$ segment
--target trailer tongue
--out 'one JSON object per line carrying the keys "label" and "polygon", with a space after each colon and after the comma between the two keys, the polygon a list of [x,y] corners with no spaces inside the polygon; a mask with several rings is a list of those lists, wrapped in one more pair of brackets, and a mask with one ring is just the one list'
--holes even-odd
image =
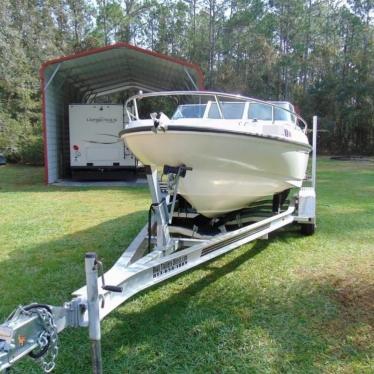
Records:
{"label": "trailer tongue", "polygon": [[6,370],[22,358],[28,356],[38,361],[44,372],[48,373],[54,369],[59,349],[58,333],[69,327],[88,327],[91,342],[93,373],[102,373],[100,322],[112,311],[132,296],[145,289],[195,267],[242,245],[260,238],[266,238],[269,233],[294,222],[300,223],[303,234],[310,234],[314,232],[316,216],[315,211],[316,198],[315,191],[316,145],[317,117],[313,117],[313,128],[312,187],[302,187],[290,202],[285,210],[280,209],[259,220],[254,211],[246,210],[237,214],[233,222],[232,217],[210,224],[211,232],[201,232],[196,224],[196,215],[183,213],[184,225],[179,224],[179,212],[174,212],[179,178],[189,172],[189,168],[183,165],[177,168],[165,166],[164,172],[170,176],[168,190],[161,184],[157,169],[147,167],[147,177],[152,198],[149,221],[139,233],[111,269],[104,273],[102,264],[95,253],[87,253],[85,258],[86,286],[74,292],[74,298],[60,306],[52,306],[44,304],[33,304],[18,307],[0,327],[0,371]]}

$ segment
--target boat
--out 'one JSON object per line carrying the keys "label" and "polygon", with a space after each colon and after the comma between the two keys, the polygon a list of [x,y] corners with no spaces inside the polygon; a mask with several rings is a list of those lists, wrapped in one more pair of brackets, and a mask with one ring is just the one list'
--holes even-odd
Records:
{"label": "boat", "polygon": [[[141,93],[128,99],[125,106],[130,121],[120,135],[134,154],[143,164],[159,168],[166,166],[178,167],[182,165],[190,169],[178,184],[178,193],[200,214],[209,218],[217,217],[246,208],[255,202],[290,190],[295,187],[300,188],[305,178],[309,154],[311,150],[306,133],[308,124],[295,112],[293,105],[287,102],[265,101],[238,95],[205,91],[173,91],[169,92]],[[156,111],[151,110],[156,106]]]}

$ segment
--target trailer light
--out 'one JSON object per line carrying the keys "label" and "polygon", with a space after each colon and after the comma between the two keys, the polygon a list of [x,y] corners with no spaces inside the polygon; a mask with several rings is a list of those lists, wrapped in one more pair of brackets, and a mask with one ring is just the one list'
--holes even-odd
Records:
{"label": "trailer light", "polygon": [[80,150],[79,149],[79,146],[77,145],[73,145],[73,149],[76,151]]}

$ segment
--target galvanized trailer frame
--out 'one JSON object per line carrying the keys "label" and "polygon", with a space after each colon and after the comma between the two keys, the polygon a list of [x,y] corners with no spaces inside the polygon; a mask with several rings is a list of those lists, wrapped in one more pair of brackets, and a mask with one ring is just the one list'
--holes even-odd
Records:
{"label": "galvanized trailer frame", "polygon": [[[15,311],[0,327],[0,371],[7,370],[16,362],[27,355],[37,359],[45,372],[51,372],[55,366],[58,349],[58,333],[69,327],[88,327],[91,344],[93,373],[102,373],[101,348],[101,333],[100,322],[111,312],[135,294],[143,290],[195,267],[251,241],[261,238],[267,238],[268,234],[293,222],[301,223],[303,234],[313,234],[316,222],[316,149],[317,117],[313,117],[313,142],[311,186],[301,188],[296,196],[292,198],[286,210],[280,211],[258,221],[253,216],[250,220],[255,222],[248,223],[248,218],[238,221],[238,228],[228,231],[224,224],[220,228],[221,232],[210,235],[203,235],[192,228],[173,226],[172,221],[179,178],[188,172],[188,167],[168,168],[173,175],[174,194],[165,194],[162,190],[157,169],[148,167],[147,177],[152,198],[151,208],[154,212],[153,218],[139,233],[111,269],[103,274],[102,265],[96,253],[86,253],[85,261],[86,285],[73,293],[74,298],[60,306],[53,306],[42,304],[34,304],[18,307]],[[149,251],[150,244],[154,248]]]}

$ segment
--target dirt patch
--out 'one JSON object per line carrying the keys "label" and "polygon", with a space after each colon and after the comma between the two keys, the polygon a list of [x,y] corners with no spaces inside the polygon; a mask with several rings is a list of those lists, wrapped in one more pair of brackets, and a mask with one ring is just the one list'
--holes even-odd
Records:
{"label": "dirt patch", "polygon": [[320,291],[327,294],[332,302],[337,306],[338,310],[337,318],[327,322],[327,329],[338,334],[351,327],[360,325],[365,326],[365,330],[374,334],[374,270],[370,261],[356,263],[350,258],[345,258],[344,261],[340,261],[333,264],[326,269],[313,269],[315,270],[301,268],[294,273]]}
{"label": "dirt patch", "polygon": [[331,276],[324,278],[323,289],[327,286],[331,299],[338,308],[336,317],[331,319],[320,321],[319,330],[324,332],[328,345],[326,353],[340,359],[347,359],[351,356],[352,352],[368,356],[372,353],[374,337],[374,284],[370,280],[370,275],[366,273],[362,274],[345,274],[343,277]]}
{"label": "dirt patch", "polygon": [[374,283],[368,281],[367,279],[357,278],[357,276],[352,276],[350,277],[332,279],[333,293],[333,298],[337,301],[341,308],[342,315],[346,319],[368,323],[374,329]]}

